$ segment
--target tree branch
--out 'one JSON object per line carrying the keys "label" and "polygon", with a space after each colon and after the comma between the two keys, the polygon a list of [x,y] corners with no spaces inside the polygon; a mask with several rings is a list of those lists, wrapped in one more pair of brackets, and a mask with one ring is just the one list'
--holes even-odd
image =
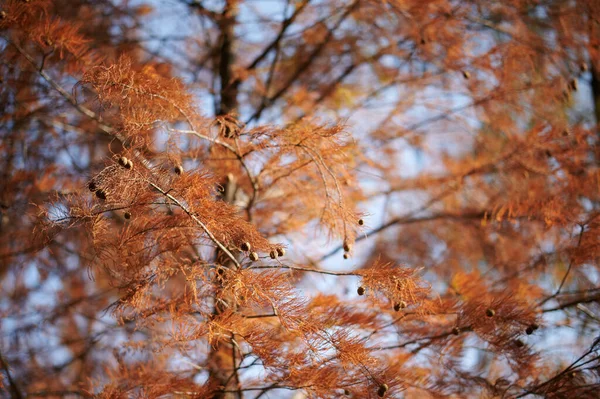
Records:
{"label": "tree branch", "polygon": [[9,385],[11,390],[11,394],[14,399],[23,399],[23,395],[17,383],[11,374],[9,366],[7,362],[0,351],[0,362],[4,371],[5,371]]}
{"label": "tree branch", "polygon": [[[292,85],[310,66],[327,45],[333,34],[346,18],[355,10],[359,3],[359,0],[355,0],[346,10],[331,29],[328,29],[326,36],[307,58],[296,70],[287,81],[273,96],[267,97],[261,101],[261,105],[255,112],[246,122],[246,124],[250,123],[251,121],[259,119],[263,111],[286,92]],[[268,93],[264,95],[268,96]]]}

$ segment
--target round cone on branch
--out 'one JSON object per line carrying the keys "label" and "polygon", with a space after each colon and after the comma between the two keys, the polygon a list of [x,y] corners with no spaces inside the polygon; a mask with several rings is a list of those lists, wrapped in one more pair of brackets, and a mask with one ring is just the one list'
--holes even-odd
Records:
{"label": "round cone on branch", "polygon": [[0,11],[0,20],[6,19],[7,15],[5,11]]}
{"label": "round cone on branch", "polygon": [[249,251],[251,248],[251,244],[249,242],[246,242],[242,243],[240,247],[242,251]]}
{"label": "round cone on branch", "polygon": [[463,78],[468,80],[470,77],[470,73],[467,71],[462,71]]}
{"label": "round cone on branch", "polygon": [[285,254],[286,253],[285,248],[281,247],[280,247],[276,249],[277,253],[277,254],[279,257],[283,257]]}
{"label": "round cone on branch", "polygon": [[133,163],[131,159],[128,159],[127,161],[127,165],[126,163],[125,168],[129,170],[133,169]]}
{"label": "round cone on branch", "polygon": [[271,253],[269,254],[271,259],[277,259],[278,255],[277,251],[273,250],[269,252]]}
{"label": "round cone on branch", "polygon": [[125,212],[123,216],[124,216],[125,219],[129,220],[131,217],[131,213],[127,211],[128,212]]}
{"label": "round cone on branch", "polygon": [[257,261],[259,258],[258,254],[255,252],[251,252],[249,255],[250,260],[255,261]]}
{"label": "round cone on branch", "polygon": [[404,301],[400,301],[394,305],[394,309],[395,311],[399,311],[407,307],[407,303]]}
{"label": "round cone on branch", "polygon": [[569,83],[569,88],[573,91],[577,91],[578,89],[578,83],[577,79],[573,78]]}
{"label": "round cone on branch", "polygon": [[389,389],[388,385],[384,383],[385,384],[381,384],[378,389],[377,394],[380,397],[384,397],[385,395]]}
{"label": "round cone on branch", "polygon": [[349,257],[348,253],[344,253],[343,256],[344,259],[349,259]]}
{"label": "round cone on branch", "polygon": [[454,327],[452,330],[452,334],[457,335],[461,334],[459,333],[461,332],[459,327]]}
{"label": "round cone on branch", "polygon": [[365,225],[364,224],[364,220],[362,218],[358,220],[358,224],[361,226]]}
{"label": "round cone on branch", "polygon": [[352,250],[352,246],[349,242],[345,240],[343,244],[343,248],[345,252],[350,252]]}
{"label": "round cone on branch", "polygon": [[364,287],[360,286],[357,290],[357,294],[361,296],[365,294],[366,290]]}
{"label": "round cone on branch", "polygon": [[529,335],[533,334],[534,330],[532,326],[528,326],[525,331],[527,335]]}
{"label": "round cone on branch", "polygon": [[177,165],[176,167],[175,165],[174,171],[177,175],[181,175],[183,172],[183,167],[181,165]]}
{"label": "round cone on branch", "polygon": [[100,189],[95,192],[95,194],[99,199],[106,200],[106,194],[104,190]]}
{"label": "round cone on branch", "polygon": [[118,161],[119,165],[126,168],[129,160],[125,156],[121,156]]}
{"label": "round cone on branch", "polygon": [[94,192],[97,190],[97,186],[96,184],[93,180],[88,183],[88,187],[89,191]]}
{"label": "round cone on branch", "polygon": [[495,311],[493,309],[489,308],[486,311],[486,316],[490,318],[495,316]]}

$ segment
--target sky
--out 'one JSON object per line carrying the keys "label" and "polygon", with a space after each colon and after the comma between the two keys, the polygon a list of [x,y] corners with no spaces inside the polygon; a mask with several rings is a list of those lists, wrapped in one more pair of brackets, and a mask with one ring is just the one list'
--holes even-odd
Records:
{"label": "sky", "polygon": [[[180,55],[183,44],[178,45],[176,41],[166,44],[159,39],[163,36],[186,37],[200,30],[197,20],[179,0],[154,0],[161,13],[151,14],[149,23],[142,28],[141,36],[148,38],[148,49],[184,62]],[[442,170],[435,157],[440,151],[463,152],[463,146],[449,147],[448,142],[434,135],[429,146],[435,151],[426,154],[402,141],[398,141],[399,154],[398,163],[399,175],[408,178],[416,176],[424,170]],[[462,77],[456,75],[449,93],[436,87],[429,87],[415,95],[422,99],[422,105],[413,108],[397,119],[396,123],[407,126],[437,114],[428,105],[430,99],[444,98],[445,105],[449,108],[459,108],[469,103],[472,99],[461,91]],[[379,123],[392,107],[384,104],[393,104],[407,94],[394,88],[386,91],[370,109],[363,109],[343,115],[350,131],[360,140],[361,134]],[[240,19],[245,22],[239,34],[257,43],[265,42],[265,36],[260,23],[253,16],[258,14],[273,19],[283,19],[284,2],[275,0],[254,0],[249,3],[252,11],[240,9]],[[336,292],[349,297],[356,297],[355,290],[348,290],[346,284],[340,286],[338,277],[311,274],[301,282],[300,289],[310,295],[320,292]],[[51,278],[45,282],[43,289],[26,305],[31,309],[30,323],[39,323],[44,316],[35,310],[57,300],[61,285],[57,278]],[[364,240],[356,248],[354,258],[345,262],[340,252],[326,261],[324,265],[332,270],[346,270],[355,266],[369,254],[374,240]],[[305,241],[305,245],[296,245],[290,249],[293,256],[306,253],[326,253],[340,243],[332,243],[322,236],[317,236]],[[566,327],[558,334],[549,335],[542,341],[533,344],[549,348],[556,347],[556,351],[570,351],[563,345],[565,340],[572,341],[578,337],[570,328]],[[384,198],[380,197],[365,205],[364,211],[370,215],[366,220],[367,227],[379,226],[390,215],[384,215],[381,211],[384,207]],[[398,196],[395,200],[403,205],[397,214],[409,214],[426,199],[408,192]],[[580,84],[581,89],[575,94],[578,112],[584,113],[590,109],[590,90],[588,84]],[[197,90],[198,105],[204,114],[212,115],[214,111],[212,98],[206,90]],[[474,114],[468,110],[457,114],[463,124],[474,130],[478,128],[479,124]],[[24,265],[25,278],[33,289],[40,280],[35,265]],[[472,367],[480,353],[473,347],[465,357],[464,368]],[[376,191],[382,183],[375,176],[365,177],[365,186]],[[71,353],[58,351],[53,355],[58,365],[67,360]],[[8,336],[14,323],[8,318],[1,321],[3,333]],[[560,313],[552,313],[544,316],[555,322],[562,317]],[[383,61],[392,68],[398,60],[388,59]],[[276,113],[267,120],[276,123],[280,122]],[[185,75],[181,79],[189,82],[198,77]],[[39,338],[52,341],[52,333]],[[220,1],[207,2],[208,8],[212,4],[219,5]],[[71,160],[65,153],[64,162],[68,164]],[[359,71],[356,78],[360,79],[363,72]],[[584,81],[590,79],[588,74],[583,76]],[[349,280],[358,280],[353,277],[343,277]],[[242,119],[247,115],[242,108]],[[146,2],[135,0],[132,4]],[[179,17],[187,14],[183,21]],[[323,111],[324,118],[329,115]],[[579,115],[574,113],[573,119]],[[106,321],[111,318],[107,314]]]}

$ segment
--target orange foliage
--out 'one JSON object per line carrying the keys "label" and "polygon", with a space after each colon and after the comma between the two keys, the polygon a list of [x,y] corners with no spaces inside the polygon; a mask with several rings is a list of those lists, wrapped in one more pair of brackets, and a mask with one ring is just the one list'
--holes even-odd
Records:
{"label": "orange foliage", "polygon": [[126,1],[7,0],[0,4],[0,298],[0,397],[199,398],[330,398],[595,397],[600,386],[600,267],[600,149],[600,33],[597,1],[355,0],[130,2]]}

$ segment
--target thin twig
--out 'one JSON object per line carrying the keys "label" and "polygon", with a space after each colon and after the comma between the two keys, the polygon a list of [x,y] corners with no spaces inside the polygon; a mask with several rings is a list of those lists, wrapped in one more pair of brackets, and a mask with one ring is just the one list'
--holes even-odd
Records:
{"label": "thin twig", "polygon": [[248,269],[287,269],[306,272],[312,272],[329,275],[344,276],[361,276],[356,272],[337,272],[317,269],[315,268],[308,268],[296,266],[284,265],[261,265],[257,266],[252,266]]}
{"label": "thin twig", "polygon": [[178,206],[192,219],[196,222],[213,242],[230,258],[237,268],[241,267],[239,263],[233,254],[217,239],[203,222],[192,212],[176,198],[169,193],[165,191],[160,187],[154,183],[150,182],[149,183],[151,186]]}
{"label": "thin twig", "polygon": [[22,399],[23,395],[17,383],[11,374],[8,363],[7,362],[3,356],[1,352],[0,353],[0,362],[4,371],[5,371],[9,384],[11,391],[11,393],[15,399]]}
{"label": "thin twig", "polygon": [[[564,275],[558,288],[554,294],[546,298],[537,305],[541,306],[545,304],[545,303],[558,296],[560,293],[572,268],[573,263],[573,259],[571,259],[568,266],[567,270]],[[579,248],[582,240],[582,238],[584,231],[584,224],[580,224],[580,230],[577,247],[575,248]]]}

